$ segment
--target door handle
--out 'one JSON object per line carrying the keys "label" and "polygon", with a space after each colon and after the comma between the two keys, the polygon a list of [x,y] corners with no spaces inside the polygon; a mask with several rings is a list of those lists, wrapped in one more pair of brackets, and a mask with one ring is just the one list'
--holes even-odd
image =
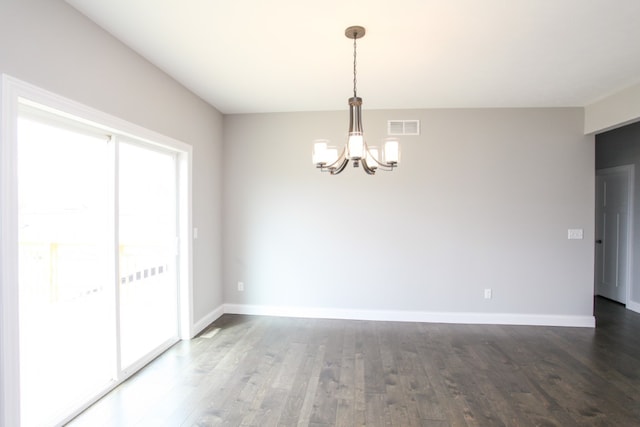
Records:
{"label": "door handle", "polygon": [[601,244],[604,242],[600,239],[599,239],[594,243]]}

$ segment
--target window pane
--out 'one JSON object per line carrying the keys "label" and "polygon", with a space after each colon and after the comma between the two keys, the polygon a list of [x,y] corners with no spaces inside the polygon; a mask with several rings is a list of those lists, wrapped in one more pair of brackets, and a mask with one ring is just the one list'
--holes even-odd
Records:
{"label": "window pane", "polygon": [[94,136],[23,117],[18,122],[19,263],[21,414],[24,425],[50,425],[64,417],[115,378],[115,356],[113,270],[112,179],[113,155],[106,136]]}
{"label": "window pane", "polygon": [[175,157],[173,153],[147,148],[136,144],[120,143],[119,148],[119,217],[121,353],[123,370],[177,335],[177,277],[175,264],[176,252],[176,186]]}

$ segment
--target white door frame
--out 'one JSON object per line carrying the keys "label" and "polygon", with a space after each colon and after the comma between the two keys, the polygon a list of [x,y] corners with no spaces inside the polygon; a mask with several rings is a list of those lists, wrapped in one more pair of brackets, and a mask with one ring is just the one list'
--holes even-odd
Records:
{"label": "white door frame", "polygon": [[[19,330],[18,295],[18,253],[17,164],[17,121],[20,101],[26,100],[36,103],[90,125],[156,145],[160,145],[174,150],[178,157],[178,225],[180,257],[178,261],[179,299],[179,339],[191,339],[194,331],[193,318],[192,209],[192,146],[78,103],[40,88],[3,74],[0,83],[0,318],[0,425],[20,426]],[[123,377],[112,389],[127,378]]]}
{"label": "white door frame", "polygon": [[[627,222],[628,226],[626,239],[627,245],[627,251],[626,270],[624,273],[626,286],[624,303],[628,309],[640,312],[640,304],[631,301],[631,290],[633,286],[633,250],[634,246],[633,242],[634,230],[633,224],[634,212],[634,201],[635,165],[630,164],[599,169],[596,170],[596,183],[598,176],[603,176],[622,173],[625,173],[627,177]],[[594,292],[596,289],[597,279],[594,274]],[[596,248],[594,243],[594,254]],[[596,221],[598,220],[596,214]],[[600,236],[595,237],[600,238]]]}

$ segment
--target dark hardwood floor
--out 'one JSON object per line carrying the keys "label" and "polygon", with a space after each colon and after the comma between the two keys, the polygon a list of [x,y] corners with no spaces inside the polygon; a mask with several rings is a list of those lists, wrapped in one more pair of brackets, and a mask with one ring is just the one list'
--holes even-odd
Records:
{"label": "dark hardwood floor", "polygon": [[597,329],[577,328],[433,324],[307,319],[230,315],[224,315],[196,339],[179,343],[73,421],[74,426],[362,426],[640,426],[640,316],[611,301],[596,297]]}

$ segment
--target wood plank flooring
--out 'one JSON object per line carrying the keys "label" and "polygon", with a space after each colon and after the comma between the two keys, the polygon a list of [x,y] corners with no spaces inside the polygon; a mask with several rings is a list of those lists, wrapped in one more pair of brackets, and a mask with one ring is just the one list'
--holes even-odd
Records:
{"label": "wood plank flooring", "polygon": [[74,426],[386,426],[640,426],[640,315],[602,298],[596,298],[597,329],[545,327],[429,324],[224,315],[194,340],[179,343],[70,423]]}

